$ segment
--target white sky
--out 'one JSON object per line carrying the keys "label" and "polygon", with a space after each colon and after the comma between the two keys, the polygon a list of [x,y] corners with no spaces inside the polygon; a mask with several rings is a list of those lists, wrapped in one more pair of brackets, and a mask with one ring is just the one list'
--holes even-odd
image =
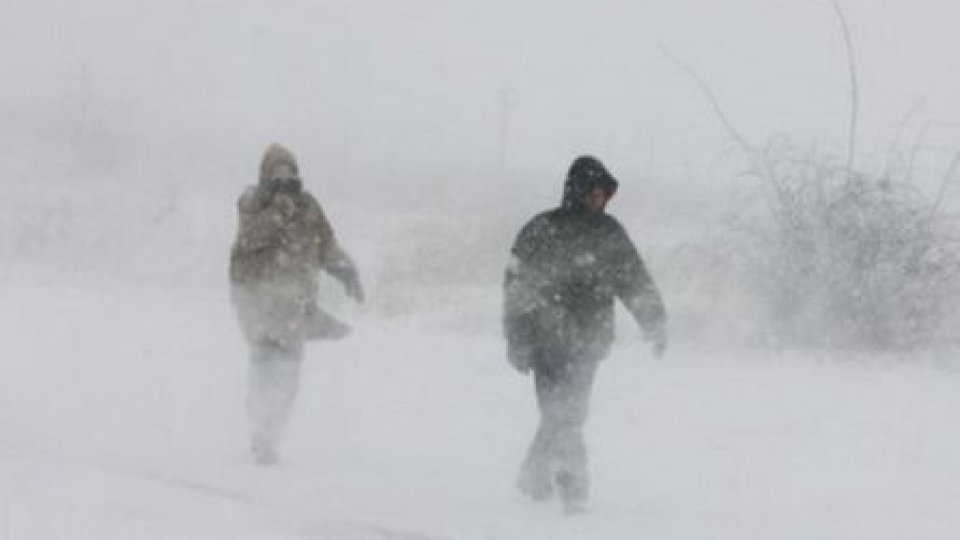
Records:
{"label": "white sky", "polygon": [[[67,169],[105,162],[124,175],[166,162],[232,161],[237,173],[250,170],[264,144],[276,139],[288,142],[316,174],[353,179],[407,177],[418,171],[496,170],[501,161],[502,126],[506,109],[506,161],[511,170],[559,175],[577,152],[594,152],[622,176],[639,176],[672,183],[705,181],[726,139],[699,90],[661,51],[664,46],[698,70],[708,80],[731,118],[749,139],[760,142],[777,132],[843,152],[848,101],[843,43],[830,5],[824,0],[676,0],[561,2],[522,0],[409,1],[175,0],[162,2],[6,0],[0,20],[0,62],[5,68],[5,85],[0,91],[0,142],[8,159],[3,181],[41,160]],[[925,99],[906,131],[908,142],[929,122],[938,123],[927,130],[930,167],[941,169],[960,139],[960,113],[959,4],[941,0],[841,0],[849,18],[861,70],[861,161],[871,167],[880,162],[904,113]]]}

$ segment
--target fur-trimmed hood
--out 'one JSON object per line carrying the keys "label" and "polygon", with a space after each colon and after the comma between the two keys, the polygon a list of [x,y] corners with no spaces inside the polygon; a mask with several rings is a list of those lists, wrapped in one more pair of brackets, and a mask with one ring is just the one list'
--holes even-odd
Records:
{"label": "fur-trimmed hood", "polygon": [[296,179],[300,179],[298,164],[294,154],[287,148],[277,143],[273,143],[265,151],[261,161],[259,175],[259,181],[261,185],[267,184],[274,179],[278,169],[281,165],[285,165],[291,168],[294,174]]}

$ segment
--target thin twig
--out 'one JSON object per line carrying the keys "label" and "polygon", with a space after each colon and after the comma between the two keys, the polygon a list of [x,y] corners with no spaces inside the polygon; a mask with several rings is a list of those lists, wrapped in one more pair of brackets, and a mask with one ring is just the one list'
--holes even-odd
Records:
{"label": "thin twig", "polygon": [[665,56],[669,59],[679,68],[693,78],[710,103],[715,114],[727,132],[740,146],[743,151],[749,156],[753,154],[753,148],[732,124],[725,113],[718,99],[701,75],[690,66],[674,55],[665,45],[661,45],[660,47]]}
{"label": "thin twig", "polygon": [[853,45],[847,20],[838,0],[827,0],[833,7],[841,27],[843,37],[845,42],[850,83],[851,108],[850,113],[848,140],[848,149],[846,165],[846,169],[848,176],[852,174],[856,152],[856,143],[858,122],[859,92],[856,61],[854,56]]}
{"label": "thin twig", "polygon": [[946,197],[946,193],[958,167],[960,167],[960,150],[954,154],[954,156],[942,180],[938,193],[931,206],[927,221],[932,222]]}
{"label": "thin twig", "polygon": [[734,126],[725,113],[718,98],[703,78],[696,70],[673,54],[666,46],[661,44],[660,48],[664,55],[696,82],[701,91],[707,98],[716,116],[724,128],[739,146],[751,164],[752,168],[759,177],[764,178],[772,184],[779,200],[786,208],[788,196],[784,188],[779,183],[768,158],[763,152],[758,152]]}
{"label": "thin twig", "polygon": [[901,118],[895,133],[888,152],[887,160],[883,177],[888,179],[893,174],[894,162],[897,156],[902,136],[908,122],[920,111],[927,101],[927,96],[925,96],[912,106]]}
{"label": "thin twig", "polygon": [[905,180],[908,183],[912,183],[915,172],[916,162],[919,152],[922,147],[928,133],[934,125],[934,121],[928,121],[921,127],[913,144],[911,147],[908,162]]}

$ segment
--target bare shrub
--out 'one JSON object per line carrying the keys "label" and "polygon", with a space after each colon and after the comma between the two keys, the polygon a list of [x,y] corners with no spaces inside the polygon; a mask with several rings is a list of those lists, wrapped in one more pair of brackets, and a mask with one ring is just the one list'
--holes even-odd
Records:
{"label": "bare shrub", "polygon": [[[748,211],[740,204],[722,243],[736,254],[725,262],[743,279],[743,289],[760,309],[764,336],[779,345],[889,350],[915,348],[934,344],[947,337],[942,331],[960,295],[960,246],[956,243],[955,224],[940,213],[954,171],[960,164],[960,152],[951,163],[934,200],[927,197],[913,185],[916,147],[909,154],[907,170],[902,177],[866,174],[855,165],[859,101],[857,66],[850,26],[838,0],[826,0],[834,12],[843,37],[850,83],[850,111],[846,157],[843,164],[814,149],[806,151],[775,137],[763,148],[754,147],[736,130],[717,98],[700,74],[664,49],[666,56],[696,81],[719,121],[750,163],[746,175],[759,181],[755,201]],[[901,161],[895,140],[887,164]]]}
{"label": "bare shrub", "polygon": [[740,209],[731,220],[730,237],[741,260],[736,264],[763,312],[765,336],[779,345],[891,350],[913,348],[933,344],[942,336],[941,328],[960,292],[960,255],[952,222],[938,212],[942,199],[932,200],[909,183],[854,172],[815,151],[801,152],[789,144],[772,144],[755,156],[752,176],[758,180],[758,203],[748,210]]}

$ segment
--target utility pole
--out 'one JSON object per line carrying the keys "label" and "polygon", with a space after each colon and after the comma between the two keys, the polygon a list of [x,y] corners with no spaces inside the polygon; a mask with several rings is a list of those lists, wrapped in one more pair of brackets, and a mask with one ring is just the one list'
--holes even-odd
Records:
{"label": "utility pole", "polygon": [[510,126],[510,120],[512,104],[511,101],[511,89],[505,85],[500,92],[500,111],[498,141],[498,164],[503,171],[507,168],[507,156]]}

